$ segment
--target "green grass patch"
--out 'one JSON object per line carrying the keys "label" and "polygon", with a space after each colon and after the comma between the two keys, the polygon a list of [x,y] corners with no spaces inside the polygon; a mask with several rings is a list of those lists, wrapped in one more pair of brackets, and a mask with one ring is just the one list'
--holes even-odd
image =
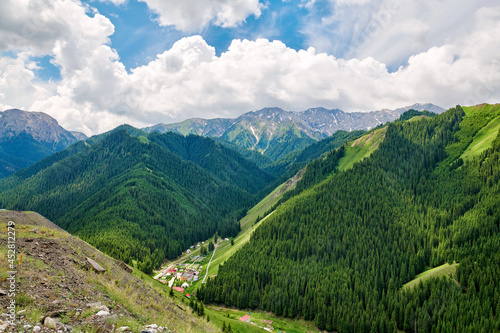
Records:
{"label": "green grass patch", "polygon": [[459,263],[449,264],[447,263],[440,266],[434,268],[430,268],[416,276],[414,279],[404,285],[403,284],[403,289],[410,289],[417,285],[421,281],[423,282],[427,280],[432,278],[436,278],[444,276],[454,276],[456,270]]}
{"label": "green grass patch", "polygon": [[492,120],[475,135],[472,142],[464,152],[461,157],[464,160],[470,160],[474,157],[478,156],[485,150],[491,147],[493,142],[497,136],[500,129],[500,115]]}
{"label": "green grass patch", "polygon": [[[252,311],[221,307],[213,306],[215,307],[206,307],[205,312],[210,316],[214,316],[214,321],[217,321],[217,325],[222,327],[222,321],[226,321],[226,325],[230,322],[234,332],[263,332],[265,327],[269,325],[273,328],[273,332],[301,333],[304,332],[317,332],[318,330],[312,321],[307,321],[300,319],[293,319],[275,316],[273,314],[261,311]],[[250,313],[250,323],[240,322],[239,318]],[[232,326],[234,322],[235,327]],[[269,323],[270,320],[273,323]]]}
{"label": "green grass patch", "polygon": [[343,171],[352,168],[355,163],[361,161],[365,158],[369,157],[378,147],[380,143],[385,138],[385,134],[387,130],[387,127],[383,127],[367,134],[363,136],[356,140],[350,142],[346,144],[345,156],[341,158],[339,162],[338,169],[339,171]]}
{"label": "green grass patch", "polygon": [[268,195],[252,208],[247,214],[240,222],[242,232],[246,231],[246,230],[252,226],[259,216],[263,217],[263,215],[279,201],[282,197],[285,192],[291,188],[287,188],[287,184],[283,183],[275,189]]}

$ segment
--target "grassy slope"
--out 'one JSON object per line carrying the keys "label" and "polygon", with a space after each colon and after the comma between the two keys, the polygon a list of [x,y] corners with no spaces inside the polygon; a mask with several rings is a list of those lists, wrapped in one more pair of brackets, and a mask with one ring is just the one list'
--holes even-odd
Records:
{"label": "grassy slope", "polygon": [[447,263],[440,266],[434,268],[430,268],[416,276],[413,280],[403,285],[403,289],[413,288],[415,286],[421,281],[423,282],[431,278],[436,278],[444,276],[454,275],[459,264],[460,263],[455,263],[451,265]]}
{"label": "grassy slope", "polygon": [[378,147],[380,143],[383,139],[387,130],[387,127],[383,127],[367,134],[356,140],[346,144],[346,148],[345,155],[339,162],[338,170],[343,171],[349,169],[356,163],[371,155]]}
{"label": "grassy slope", "polygon": [[284,183],[279,186],[252,208],[240,222],[242,232],[244,232],[252,226],[257,218],[262,215],[270,209],[273,205],[277,203],[282,196],[285,191],[286,193],[286,183]]}
{"label": "grassy slope", "polygon": [[[291,179],[279,186],[252,208],[240,222],[242,230],[234,240],[234,244],[232,247],[229,242],[225,242],[220,245],[216,252],[209,268],[208,275],[209,277],[217,274],[219,266],[223,263],[245,244],[249,241],[251,235],[256,228],[266,219],[272,214],[272,212],[264,217],[264,214],[268,212],[282,197],[284,193],[294,188],[297,182],[302,176],[303,172],[301,171]],[[259,216],[263,218],[257,223],[255,223]],[[199,288],[200,284],[198,283],[196,287]]]}
{"label": "grassy slope", "polygon": [[[42,243],[48,241],[56,242],[56,251],[60,252],[57,260],[42,261],[35,253],[24,253],[22,267],[17,267],[20,289],[17,299],[18,310],[26,309],[27,317],[33,325],[42,314],[54,305],[49,303],[55,299],[60,301],[60,306],[69,310],[60,319],[71,325],[75,332],[94,332],[86,318],[96,313],[89,308],[78,314],[76,300],[83,298],[93,301],[101,301],[112,309],[112,313],[121,312],[127,315],[118,319],[118,326],[129,326],[133,332],[140,332],[144,325],[154,323],[174,328],[176,332],[218,332],[217,322],[208,324],[205,319],[192,315],[190,309],[179,300],[170,298],[167,290],[143,273],[135,269],[132,274],[126,272],[119,266],[117,261],[105,255],[85,242],[63,231],[52,228],[39,214],[5,211],[0,211],[0,228],[5,231],[8,219],[15,221],[17,242],[22,244],[26,238],[35,238]],[[93,258],[107,270],[102,275],[88,270],[75,263],[84,261],[87,256]],[[7,274],[7,249],[4,243],[0,248],[0,283],[4,284]],[[66,291],[62,286],[58,293],[46,287],[56,283],[61,283],[61,277],[64,284],[79,281],[71,286],[69,296],[61,298]],[[7,232],[0,234],[0,240],[5,241]],[[30,232],[34,227],[39,227],[39,234]],[[29,287],[29,291],[24,288]]]}
{"label": "grassy slope", "polygon": [[[500,116],[493,119],[475,135],[472,142],[462,155],[461,158],[465,160],[469,160],[480,155],[483,151],[491,147],[492,143],[496,137],[500,129]],[[468,116],[477,110],[481,111],[494,112],[498,112],[500,109],[500,104],[495,105],[485,105],[480,108],[474,107],[465,107],[464,110]]]}

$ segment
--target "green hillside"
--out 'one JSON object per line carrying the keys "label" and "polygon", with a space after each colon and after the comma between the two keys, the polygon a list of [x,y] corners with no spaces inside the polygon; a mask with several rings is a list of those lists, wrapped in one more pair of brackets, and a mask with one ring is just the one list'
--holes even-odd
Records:
{"label": "green hillside", "polygon": [[429,279],[433,279],[441,277],[451,277],[455,275],[457,269],[458,263],[450,264],[446,263],[434,268],[430,268],[422,273],[418,274],[414,279],[407,283],[403,285],[403,289],[411,289],[416,287],[420,283],[425,281]]}
{"label": "green hillside", "polygon": [[237,154],[205,138],[197,137],[184,137],[174,134],[161,135],[157,134],[133,136],[122,129],[91,140],[92,144],[82,143],[36,164],[20,173],[1,181],[0,207],[11,209],[37,211],[68,231],[80,237],[105,252],[130,264],[138,262],[138,267],[147,272],[161,264],[165,258],[175,258],[184,250],[196,242],[209,238],[215,231],[224,236],[235,236],[240,230],[239,224],[233,221],[244,215],[246,209],[255,203],[255,193],[268,184],[269,176]]}
{"label": "green hillside", "polygon": [[[489,117],[493,118],[490,122],[479,131],[477,133],[474,137],[472,142],[466,150],[461,156],[462,159],[467,160],[471,159],[475,157],[479,157],[484,150],[490,148],[500,129],[500,103],[495,105],[483,105],[478,107],[474,107],[464,108],[466,113],[470,114],[488,112]],[[493,116],[498,115],[495,117]]]}
{"label": "green hillside", "polygon": [[[69,331],[79,333],[102,332],[119,332],[118,328],[128,327],[130,332],[138,333],[143,331],[146,325],[154,324],[178,332],[220,332],[222,321],[211,314],[210,322],[190,309],[185,298],[169,296],[169,291],[148,276],[136,269],[129,271],[116,260],[104,254],[80,239],[61,230],[45,218],[35,213],[0,210],[0,227],[5,230],[10,225],[8,221],[14,221],[17,241],[17,256],[15,262],[17,273],[16,311],[25,312],[17,315],[14,326],[1,325],[4,332],[33,332],[24,325],[42,327],[41,332]],[[0,286],[7,291],[9,264],[7,233],[1,233],[0,238]],[[106,271],[99,274],[86,265],[86,257],[94,260]],[[43,326],[45,317],[50,317],[57,321],[57,331]],[[10,298],[0,297],[0,307],[6,314]],[[101,306],[106,308],[108,315],[97,316]],[[32,231],[38,228],[38,234]],[[19,253],[24,254],[21,260]]]}
{"label": "green hillside", "polygon": [[301,150],[289,154],[272,164],[266,167],[265,170],[276,175],[285,175],[281,177],[287,179],[303,168],[310,162],[335,149],[352,140],[361,136],[365,131],[356,131],[350,132],[342,131],[338,131],[329,137],[312,144]]}
{"label": "green hillside", "polygon": [[338,169],[342,171],[349,169],[357,162],[361,161],[366,158],[370,156],[378,147],[384,138],[388,127],[383,127],[373,131],[346,145],[345,155],[339,162]]}
{"label": "green hillside", "polygon": [[[481,106],[466,114],[460,106],[437,116],[421,118],[416,121],[399,121],[372,132],[372,136],[361,138],[353,148],[359,148],[358,163],[346,163],[348,144],[343,158],[323,159],[328,164],[337,163],[337,169],[322,182],[306,189],[284,203],[254,231],[249,242],[219,267],[219,274],[198,291],[198,297],[205,302],[268,311],[280,316],[313,320],[320,330],[344,332],[413,332],[416,325],[418,332],[491,332],[500,330],[500,299],[495,291],[500,289],[500,139],[499,135],[476,159],[465,161],[459,158],[468,148],[478,133],[497,116]],[[453,262],[461,263],[456,268],[455,281],[432,273],[413,288],[401,288],[429,267],[434,267]],[[321,170],[320,161],[315,169]]]}

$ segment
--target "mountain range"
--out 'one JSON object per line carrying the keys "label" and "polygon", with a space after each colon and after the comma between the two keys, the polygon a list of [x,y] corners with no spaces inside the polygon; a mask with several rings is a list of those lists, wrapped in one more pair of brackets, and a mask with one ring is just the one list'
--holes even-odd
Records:
{"label": "mountain range", "polygon": [[219,118],[215,119],[202,119],[196,118],[173,124],[159,124],[142,129],[147,132],[158,132],[163,133],[169,131],[179,133],[183,135],[192,134],[217,138],[235,145],[241,149],[256,151],[269,158],[269,163],[274,162],[292,152],[302,149],[315,142],[325,138],[340,130],[346,131],[367,130],[397,119],[403,113],[411,109],[418,111],[426,110],[438,114],[444,111],[441,107],[431,104],[416,104],[393,110],[383,110],[368,112],[347,112],[337,109],[313,108],[300,112],[285,111],[279,108],[267,108],[246,113],[234,119]]}
{"label": "mountain range", "polygon": [[[303,323],[294,331],[379,332],[499,332],[500,246],[500,105],[483,104],[472,107],[456,107],[439,114],[409,109],[394,121],[365,130],[339,131],[302,149],[289,153],[263,169],[228,146],[238,147],[220,137],[211,138],[190,134],[149,132],[126,125],[73,144],[0,181],[0,207],[11,210],[2,212],[4,226],[18,210],[38,211],[81,240],[77,240],[53,229],[16,226],[26,259],[21,284],[31,286],[30,293],[19,298],[18,308],[26,311],[29,325],[40,324],[40,314],[61,317],[61,322],[96,327],[101,324],[92,309],[81,311],[86,295],[108,295],[102,300],[113,306],[111,311],[135,317],[133,332],[139,332],[147,324],[142,315],[160,320],[165,313],[161,306],[148,304],[146,300],[155,296],[149,290],[144,298],[145,285],[120,270],[129,271],[171,298],[184,316],[182,322],[191,320],[197,327],[170,320],[165,323],[176,331],[232,330],[241,332],[288,331],[281,323]],[[175,258],[183,252],[183,256],[167,265],[183,271],[195,265],[204,279],[190,281],[184,292],[178,289],[186,281],[175,281],[177,290],[143,275],[160,266],[166,258]],[[100,275],[84,268],[79,261],[90,256],[110,271]],[[75,290],[73,294],[64,292],[64,312],[45,294],[51,290]],[[202,303],[210,317],[210,324],[202,325],[199,307]],[[80,241],[86,241],[115,259],[109,258]],[[72,278],[85,288],[71,288]],[[189,292],[191,312],[184,306]],[[34,213],[25,213],[21,219],[33,219]],[[54,279],[39,279],[57,271]],[[104,319],[111,329],[118,323]],[[0,288],[6,288],[6,278],[0,280]],[[35,310],[50,303],[50,309]],[[114,259],[125,261],[132,269]],[[158,302],[172,303],[160,297]],[[257,150],[246,150],[262,156]]]}
{"label": "mountain range", "polygon": [[16,109],[10,109],[0,113],[0,177],[5,177],[42,159],[54,153],[62,150],[76,142],[87,138],[83,133],[77,132],[70,132],[61,127],[55,119],[44,113],[40,112],[29,112]]}

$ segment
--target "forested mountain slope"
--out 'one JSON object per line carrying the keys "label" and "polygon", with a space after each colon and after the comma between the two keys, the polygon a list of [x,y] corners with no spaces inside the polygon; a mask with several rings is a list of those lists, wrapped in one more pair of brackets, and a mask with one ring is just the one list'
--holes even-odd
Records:
{"label": "forested mountain slope", "polygon": [[[435,117],[421,117],[388,125],[384,139],[370,156],[343,171],[333,170],[333,175],[285,202],[255,231],[249,243],[220,267],[218,275],[199,291],[198,296],[205,301],[246,308],[258,308],[285,316],[314,320],[319,328],[341,332],[431,332],[492,332],[500,330],[500,161],[500,138],[496,132],[490,146],[466,161],[461,157],[484,127],[500,115],[500,105],[467,109],[467,114],[459,106]],[[402,286],[427,268],[447,263],[459,262],[455,276],[427,280],[413,288],[403,290]],[[342,148],[323,161],[337,164],[346,148]]]}
{"label": "forested mountain slope", "polygon": [[235,236],[239,230],[239,225],[233,221],[256,201],[255,194],[272,179],[268,175],[235,153],[206,138],[191,136],[186,138],[176,134],[169,134],[134,137],[122,129],[92,140],[91,146],[86,142],[80,143],[0,182],[0,207],[9,209],[37,211],[68,231],[82,238],[103,251],[128,263],[139,262],[138,267],[147,272],[162,262],[166,257],[173,258],[194,243],[209,238],[215,231],[224,236]]}

